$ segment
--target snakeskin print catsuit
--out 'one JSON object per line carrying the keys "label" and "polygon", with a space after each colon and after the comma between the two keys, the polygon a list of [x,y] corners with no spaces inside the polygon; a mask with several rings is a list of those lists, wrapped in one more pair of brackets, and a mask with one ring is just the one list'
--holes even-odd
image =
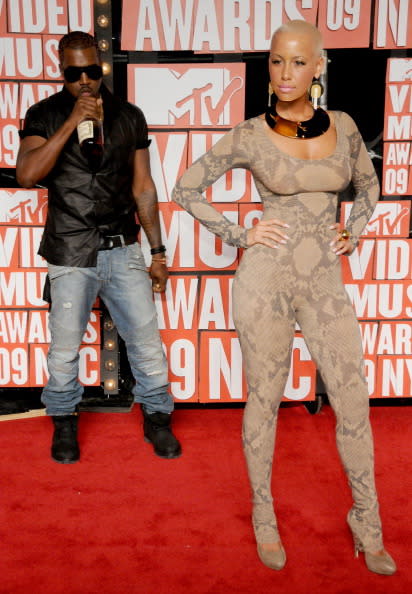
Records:
{"label": "snakeskin print catsuit", "polygon": [[336,417],[336,437],[338,450],[351,487],[354,503],[352,513],[358,534],[366,550],[382,549],[382,536],[374,478],[373,444],[369,419],[369,398],[365,378],[359,326],[341,279],[340,258],[333,253],[329,244],[337,232],[328,228],[336,222],[337,194],[352,180],[356,193],[350,217],[346,225],[356,242],[372,213],[380,192],[374,169],[353,119],[343,112],[332,112],[337,134],[336,148],[331,156],[316,160],[302,160],[282,152],[270,139],[270,132],[262,118],[253,118],[242,123],[224,136],[213,148],[190,167],[175,186],[173,199],[213,232],[230,244],[246,248],[246,229],[230,222],[211,206],[201,194],[205,189],[229,169],[240,167],[251,170],[264,207],[263,219],[277,218],[289,224],[287,244],[275,250],[257,243],[246,250],[236,273],[233,289],[233,317],[240,340],[248,387],[248,401],[244,411],[243,442],[253,496],[253,523],[257,542],[277,542],[279,538],[271,493],[271,478],[277,415],[289,372],[295,323],[299,324],[310,352],[321,374]]}

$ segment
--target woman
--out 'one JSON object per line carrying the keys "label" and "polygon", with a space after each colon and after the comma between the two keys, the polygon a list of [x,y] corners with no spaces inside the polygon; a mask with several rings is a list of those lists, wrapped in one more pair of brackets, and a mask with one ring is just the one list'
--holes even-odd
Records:
{"label": "woman", "polygon": [[[242,350],[248,386],[248,401],[244,412],[243,441],[253,496],[253,523],[259,557],[267,567],[279,570],[285,565],[286,555],[279,536],[271,492],[271,475],[277,414],[289,372],[295,323],[299,324],[311,353],[321,374],[337,419],[336,431],[337,447],[351,487],[354,503],[347,520],[354,536],[356,552],[363,551],[368,570],[388,576],[396,571],[396,564],[384,549],[374,478],[373,445],[369,420],[369,397],[363,370],[364,365],[358,323],[342,282],[339,255],[351,253],[378,200],[379,188],[374,169],[355,124],[347,114],[314,109],[308,97],[308,89],[323,70],[321,34],[315,27],[304,21],[296,20],[283,25],[273,35],[269,59],[269,70],[272,89],[277,98],[265,115],[245,121],[224,136],[213,148],[190,167],[177,184],[173,199],[227,243],[246,248],[233,284],[233,315]],[[251,169],[264,207],[263,219],[249,231],[228,221],[205,200],[201,193],[225,172],[236,167]],[[355,185],[356,195],[346,229],[340,231],[336,221],[337,194],[351,182]]]}

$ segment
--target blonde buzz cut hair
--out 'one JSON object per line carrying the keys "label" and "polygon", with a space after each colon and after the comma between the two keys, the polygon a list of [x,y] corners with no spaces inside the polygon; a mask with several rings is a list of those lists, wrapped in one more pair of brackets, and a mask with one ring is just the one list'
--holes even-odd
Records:
{"label": "blonde buzz cut hair", "polygon": [[315,54],[316,54],[322,57],[323,55],[323,40],[322,35],[318,28],[314,25],[304,20],[296,19],[287,22],[274,31],[272,38],[272,42],[277,33],[289,33],[304,34],[308,35],[312,37],[315,49]]}

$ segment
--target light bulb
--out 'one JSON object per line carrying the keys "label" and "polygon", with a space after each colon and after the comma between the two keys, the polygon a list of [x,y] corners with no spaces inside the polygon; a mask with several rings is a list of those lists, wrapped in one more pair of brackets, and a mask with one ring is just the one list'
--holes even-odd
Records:
{"label": "light bulb", "polygon": [[116,389],[116,381],[113,379],[108,379],[104,381],[104,387],[106,391],[112,391]]}
{"label": "light bulb", "polygon": [[107,62],[102,62],[101,67],[102,65],[103,74],[106,75],[110,74],[111,72],[111,65]]}
{"label": "light bulb", "polygon": [[110,46],[109,41],[105,39],[103,39],[98,42],[98,46],[101,51],[104,52],[108,50]]}
{"label": "light bulb", "polygon": [[110,21],[109,17],[103,14],[102,14],[97,17],[97,23],[100,27],[104,28],[108,27]]}

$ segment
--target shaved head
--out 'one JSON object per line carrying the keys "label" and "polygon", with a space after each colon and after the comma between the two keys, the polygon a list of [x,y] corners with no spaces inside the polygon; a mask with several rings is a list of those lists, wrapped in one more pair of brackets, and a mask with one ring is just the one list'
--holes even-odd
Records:
{"label": "shaved head", "polygon": [[274,39],[278,34],[285,33],[294,34],[298,36],[304,35],[310,37],[313,42],[314,54],[318,56],[322,56],[323,43],[322,36],[318,28],[306,21],[302,20],[291,20],[274,31],[272,38],[272,45]]}

